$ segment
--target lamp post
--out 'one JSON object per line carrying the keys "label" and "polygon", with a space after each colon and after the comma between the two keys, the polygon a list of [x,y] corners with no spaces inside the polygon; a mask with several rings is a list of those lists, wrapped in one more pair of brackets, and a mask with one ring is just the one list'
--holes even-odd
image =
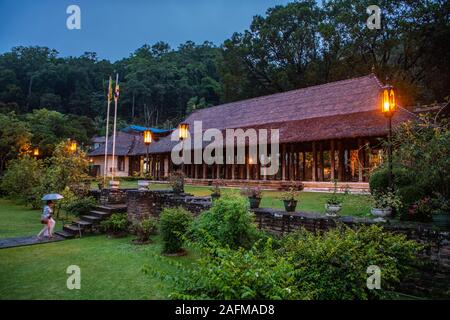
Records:
{"label": "lamp post", "polygon": [[144,142],[147,148],[147,152],[146,157],[147,168],[146,173],[148,174],[150,170],[149,165],[149,147],[152,142],[152,137],[151,130],[148,129],[144,131]]}
{"label": "lamp post", "polygon": [[77,148],[77,142],[73,140],[69,140],[69,151],[73,153],[76,152]]}
{"label": "lamp post", "polygon": [[39,157],[40,153],[39,148],[37,147],[33,149],[33,156],[37,159]]}
{"label": "lamp post", "polygon": [[395,95],[394,89],[391,85],[387,85],[383,88],[382,99],[382,113],[387,117],[388,121],[388,178],[389,188],[393,189],[392,166],[392,118],[396,110]]}
{"label": "lamp post", "polygon": [[185,123],[180,123],[178,128],[179,134],[179,138],[181,142],[182,140],[182,148],[181,153],[182,161],[182,171],[184,174],[184,140],[188,138],[189,130],[189,124]]}

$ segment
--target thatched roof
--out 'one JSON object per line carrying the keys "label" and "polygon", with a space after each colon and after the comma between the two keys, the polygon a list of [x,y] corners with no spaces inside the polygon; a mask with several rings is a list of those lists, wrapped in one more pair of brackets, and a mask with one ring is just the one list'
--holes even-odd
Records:
{"label": "thatched roof", "polygon": [[[302,142],[361,137],[379,137],[387,134],[386,118],[380,113],[381,103],[381,91],[382,85],[374,74],[291,91],[245,100],[221,105],[195,111],[184,121],[190,125],[190,130],[192,135],[195,121],[202,121],[203,130],[213,128],[220,129],[223,133],[227,129],[264,129],[280,129],[280,143]],[[150,148],[150,153],[168,153],[179,141],[171,141],[170,135],[153,142]],[[138,136],[130,147],[129,155],[145,155],[146,147]],[[411,117],[409,113],[400,110],[394,115],[393,122],[394,126],[399,123],[405,121]],[[173,134],[177,136],[177,130]]]}

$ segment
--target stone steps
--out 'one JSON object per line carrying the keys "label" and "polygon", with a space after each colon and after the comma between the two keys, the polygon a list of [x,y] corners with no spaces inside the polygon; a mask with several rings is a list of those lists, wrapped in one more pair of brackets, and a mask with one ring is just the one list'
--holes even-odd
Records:
{"label": "stone steps", "polygon": [[54,232],[57,234],[65,238],[73,238],[88,234],[93,232],[102,220],[106,219],[112,215],[113,213],[126,212],[127,208],[125,204],[115,204],[113,205],[101,205],[97,206],[87,215],[80,216],[80,219],[75,221],[70,224],[64,225],[62,231]]}

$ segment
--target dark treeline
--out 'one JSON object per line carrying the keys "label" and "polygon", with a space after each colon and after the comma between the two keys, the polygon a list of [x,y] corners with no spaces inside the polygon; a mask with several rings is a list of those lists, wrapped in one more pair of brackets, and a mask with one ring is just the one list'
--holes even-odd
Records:
{"label": "dark treeline", "polygon": [[88,52],[79,57],[60,57],[57,51],[43,47],[16,47],[0,56],[0,108],[3,113],[13,111],[17,114],[29,113],[36,109],[45,108],[67,114],[86,116],[80,121],[99,130],[104,126],[108,77],[118,71],[121,79],[121,95],[119,112],[122,122],[146,124],[159,127],[172,127],[193,110],[232,101],[368,74],[372,69],[383,81],[388,77],[390,82],[398,87],[401,104],[406,106],[418,103],[429,103],[443,100],[449,94],[450,72],[450,32],[449,23],[450,3],[442,0],[377,1],[383,12],[381,30],[369,30],[366,26],[367,14],[366,9],[373,1],[335,0],[320,6],[314,1],[298,1],[269,9],[265,17],[255,16],[248,31],[234,34],[219,47],[210,43],[198,44],[187,42],[174,49],[164,42],[142,46],[128,57],[114,63],[99,59],[95,53]]}

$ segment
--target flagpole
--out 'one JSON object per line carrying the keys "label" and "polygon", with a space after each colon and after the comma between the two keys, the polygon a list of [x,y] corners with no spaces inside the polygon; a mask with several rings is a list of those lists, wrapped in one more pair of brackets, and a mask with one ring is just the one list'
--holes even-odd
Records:
{"label": "flagpole", "polygon": [[106,181],[108,170],[108,143],[109,129],[110,109],[111,100],[112,92],[112,79],[110,75],[109,80],[108,95],[107,102],[108,100],[107,107],[107,114],[106,125],[105,146],[105,150],[104,171],[104,184],[106,188]]}
{"label": "flagpole", "polygon": [[[115,154],[116,134],[116,130],[117,114],[117,110],[118,98],[117,93],[119,92],[115,92],[115,96],[114,100],[115,100],[114,120],[113,133],[113,137],[112,164],[112,180],[114,181],[115,176],[115,172],[116,168],[115,165]],[[116,91],[118,88],[118,80],[119,75],[117,73],[116,75]]]}

